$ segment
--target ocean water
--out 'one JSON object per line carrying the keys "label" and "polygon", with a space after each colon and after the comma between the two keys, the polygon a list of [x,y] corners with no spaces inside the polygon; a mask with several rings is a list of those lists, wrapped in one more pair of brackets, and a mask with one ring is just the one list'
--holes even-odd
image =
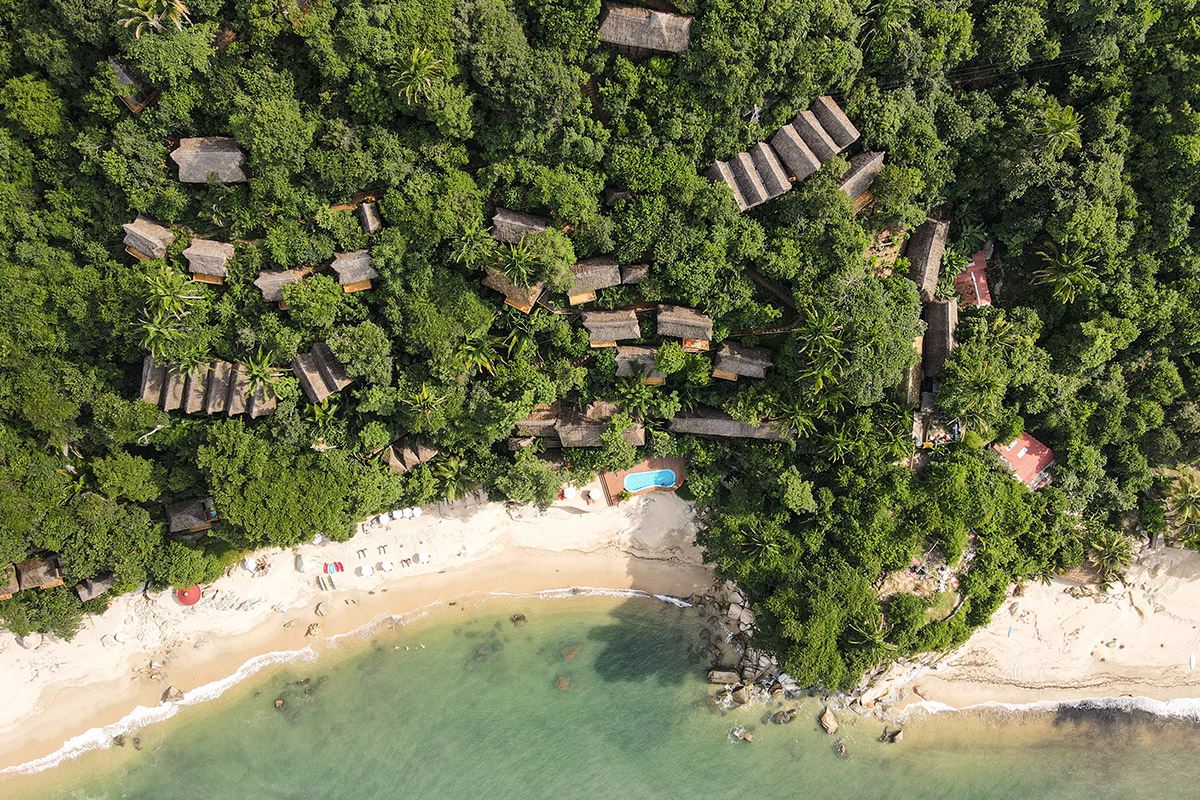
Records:
{"label": "ocean water", "polygon": [[[841,712],[844,759],[816,723],[822,699],[808,698],[729,710],[715,707],[705,675],[711,656],[703,630],[713,631],[702,613],[651,599],[590,597],[553,600],[517,598],[449,609],[432,620],[382,630],[313,661],[284,664],[260,672],[219,699],[137,732],[141,750],[128,745],[94,752],[20,782],[0,778],[0,798],[98,800],[198,797],[215,800],[430,798],[437,800],[576,798],[635,800],[730,795],[758,798],[916,799],[1077,798],[1090,800],[1193,797],[1200,789],[1200,728],[1191,720],[1112,710],[1063,709],[1046,713],[952,713],[924,715],[908,722],[902,744],[881,744],[882,721]],[[799,709],[790,725],[773,724],[768,716],[786,705]],[[733,742],[729,731],[740,724],[753,733],[753,743]],[[519,611],[528,618],[521,628],[509,621]]]}

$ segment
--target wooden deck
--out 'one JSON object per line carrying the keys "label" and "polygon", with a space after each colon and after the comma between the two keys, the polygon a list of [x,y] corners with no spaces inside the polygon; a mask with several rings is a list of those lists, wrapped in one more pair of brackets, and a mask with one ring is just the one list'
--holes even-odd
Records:
{"label": "wooden deck", "polygon": [[678,457],[669,457],[665,458],[652,458],[644,460],[630,469],[616,472],[608,471],[603,472],[598,476],[604,491],[606,501],[609,506],[615,505],[624,489],[624,480],[627,474],[664,469],[672,469],[676,476],[676,482],[674,486],[668,487],[651,487],[632,494],[639,495],[654,491],[675,491],[686,479],[686,470],[685,459]]}

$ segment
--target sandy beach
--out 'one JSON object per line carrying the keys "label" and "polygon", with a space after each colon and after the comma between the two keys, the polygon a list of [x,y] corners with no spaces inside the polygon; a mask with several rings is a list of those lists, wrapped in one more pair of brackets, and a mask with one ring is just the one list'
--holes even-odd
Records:
{"label": "sandy beach", "polygon": [[[0,740],[0,772],[52,755],[72,736],[116,722],[139,706],[157,707],[171,688],[184,693],[230,676],[250,660],[267,654],[337,646],[338,639],[381,618],[433,609],[491,594],[528,594],[562,588],[633,589],[682,597],[711,587],[712,579],[693,543],[697,525],[693,507],[671,493],[652,493],[611,508],[578,500],[560,501],[544,513],[473,498],[426,508],[419,519],[399,520],[361,532],[349,541],[258,552],[267,569],[253,572],[239,565],[205,589],[200,603],[184,608],[170,591],[131,594],[117,598],[105,614],[87,618],[81,631],[70,643],[48,637],[33,649],[7,632],[0,633]],[[316,577],[325,563],[342,562],[346,571],[334,575],[335,589],[319,589]],[[297,570],[297,555],[309,562],[309,572]],[[428,555],[428,563],[419,563],[418,554]]]}

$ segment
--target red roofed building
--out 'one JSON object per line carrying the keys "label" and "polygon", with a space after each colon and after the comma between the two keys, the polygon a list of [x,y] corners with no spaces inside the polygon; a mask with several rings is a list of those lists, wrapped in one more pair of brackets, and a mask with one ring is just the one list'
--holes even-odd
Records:
{"label": "red roofed building", "polygon": [[987,264],[983,251],[978,251],[972,257],[972,266],[955,277],[954,284],[957,291],[963,298],[963,304],[967,306],[992,306],[992,301],[986,275]]}
{"label": "red roofed building", "polygon": [[993,448],[1013,471],[1014,477],[1024,483],[1033,491],[1050,483],[1051,477],[1048,471],[1055,461],[1054,452],[1027,432],[1023,432],[1018,438],[1008,445],[997,444]]}

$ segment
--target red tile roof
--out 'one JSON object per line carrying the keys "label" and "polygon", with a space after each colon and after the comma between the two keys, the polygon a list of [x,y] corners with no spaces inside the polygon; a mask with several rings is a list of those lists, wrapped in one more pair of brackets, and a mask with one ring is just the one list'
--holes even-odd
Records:
{"label": "red tile roof", "polygon": [[986,275],[987,262],[981,250],[972,256],[972,266],[957,275],[954,280],[955,288],[963,298],[963,304],[969,306],[990,306],[992,302]]}
{"label": "red tile roof", "polygon": [[1023,432],[1018,438],[1008,445],[997,444],[993,448],[1013,471],[1017,479],[1034,489],[1044,485],[1044,481],[1038,480],[1039,476],[1055,462],[1054,452],[1027,432]]}

